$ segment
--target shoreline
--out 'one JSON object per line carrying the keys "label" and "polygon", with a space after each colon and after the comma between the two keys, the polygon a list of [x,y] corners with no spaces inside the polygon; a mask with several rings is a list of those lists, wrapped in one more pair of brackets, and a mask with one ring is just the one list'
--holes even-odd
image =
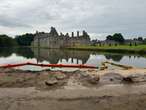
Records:
{"label": "shoreline", "polygon": [[[115,53],[124,54],[134,54],[141,55],[139,54],[144,55],[146,54],[146,45],[142,45],[141,47],[141,45],[137,46],[134,46],[122,45],[122,49],[120,46],[120,48],[117,46],[100,46],[102,47],[96,46],[78,46],[72,47],[58,48],[54,48],[40,47],[40,49],[54,49],[69,50],[83,51],[87,51],[100,52]],[[29,47],[32,48],[36,49],[38,47]]]}
{"label": "shoreline", "polygon": [[91,48],[93,47],[89,48],[91,47],[87,48],[89,47],[86,48],[78,47],[73,47],[69,48],[65,48],[69,50],[74,50],[87,51],[94,51],[103,52],[116,53],[120,53],[124,54],[122,53],[127,54],[142,54],[142,55],[146,54],[146,50],[144,49],[138,49],[140,50],[132,49],[120,49],[116,48],[118,49],[112,48],[108,48],[102,49],[104,48],[97,48],[99,47],[95,48],[97,47]]}
{"label": "shoreline", "polygon": [[[52,110],[59,110],[57,109],[63,110],[67,109],[72,110],[103,110],[107,109],[110,110],[145,110],[146,100],[146,69],[134,68],[126,68],[120,67],[122,68],[106,69],[102,70],[88,69],[82,69],[70,72],[60,71],[52,71],[47,70],[35,72],[18,70],[12,69],[6,69],[0,68],[0,110],[30,110],[48,110],[48,108]],[[117,66],[119,65],[114,65]]]}
{"label": "shoreline", "polygon": [[[97,46],[99,47],[95,46],[87,46],[83,47],[85,46],[81,47],[83,46],[80,47],[76,46],[78,47],[74,47],[60,48],[54,48],[40,47],[39,49],[51,49],[54,50],[52,49],[56,50],[54,49],[65,50],[71,50],[82,51],[86,51],[101,52],[113,53],[122,54],[135,54],[139,55],[141,54],[142,56],[146,54],[146,48],[142,48],[138,49],[134,48],[129,49],[130,47],[129,45],[129,48],[124,47],[126,48],[118,48],[117,46],[117,48],[114,46],[112,46],[108,48],[109,47],[103,47],[105,46],[101,47]],[[12,47],[13,49],[17,48],[15,49],[19,48],[17,49],[22,48],[27,48],[38,49],[38,48],[37,47],[27,46],[18,46],[16,47]],[[8,48],[10,47],[4,47],[0,48],[1,49]]]}

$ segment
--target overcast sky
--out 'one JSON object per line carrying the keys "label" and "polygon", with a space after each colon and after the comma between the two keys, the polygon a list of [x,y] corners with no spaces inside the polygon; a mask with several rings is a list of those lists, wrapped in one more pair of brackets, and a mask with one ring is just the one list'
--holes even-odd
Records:
{"label": "overcast sky", "polygon": [[78,30],[80,31],[85,30],[94,38],[100,39],[104,39],[106,35],[111,34],[118,32],[119,33],[123,33],[124,36],[128,38],[129,37],[146,36],[146,0],[0,0],[0,34],[7,34],[13,36],[19,34],[23,34],[27,32],[33,32],[33,34],[36,30],[40,31],[44,31],[46,32],[50,31],[50,27],[53,26],[60,32],[60,31],[65,32],[70,32]]}

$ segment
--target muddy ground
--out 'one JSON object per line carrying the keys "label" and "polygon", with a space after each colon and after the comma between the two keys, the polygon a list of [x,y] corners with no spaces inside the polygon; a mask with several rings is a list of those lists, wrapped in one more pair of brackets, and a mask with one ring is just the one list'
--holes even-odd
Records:
{"label": "muddy ground", "polygon": [[135,68],[125,69],[120,69],[90,70],[79,70],[70,72],[58,71],[54,71],[46,70],[38,72],[25,71],[12,69],[5,69],[1,68],[0,71],[0,110],[146,110],[146,69],[139,69]]}

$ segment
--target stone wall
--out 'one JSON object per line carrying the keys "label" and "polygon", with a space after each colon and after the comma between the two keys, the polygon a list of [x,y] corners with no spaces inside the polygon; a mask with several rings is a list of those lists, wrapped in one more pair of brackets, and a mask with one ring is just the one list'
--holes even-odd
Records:
{"label": "stone wall", "polygon": [[90,45],[90,38],[88,34],[84,31],[83,30],[83,35],[79,36],[79,32],[78,30],[77,33],[78,36],[75,37],[73,32],[72,31],[72,36],[70,37],[68,33],[65,35],[62,34],[62,32],[59,36],[55,28],[52,27],[50,33],[37,32],[33,42],[32,41],[32,46],[35,47],[50,48],[63,48],[70,47],[78,45]]}

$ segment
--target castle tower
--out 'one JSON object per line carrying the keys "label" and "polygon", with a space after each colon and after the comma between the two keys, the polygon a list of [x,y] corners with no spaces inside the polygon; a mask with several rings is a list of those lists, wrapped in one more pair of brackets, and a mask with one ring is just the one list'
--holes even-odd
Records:
{"label": "castle tower", "polygon": [[55,36],[59,36],[57,30],[53,27],[51,27],[50,34],[50,35]]}
{"label": "castle tower", "polygon": [[69,37],[69,33],[65,33],[67,34],[64,36]]}
{"label": "castle tower", "polygon": [[60,36],[63,37],[64,36],[62,32],[60,32]]}
{"label": "castle tower", "polygon": [[85,34],[85,31],[83,29],[82,33],[84,37]]}
{"label": "castle tower", "polygon": [[72,32],[72,37],[74,37],[74,32]]}
{"label": "castle tower", "polygon": [[36,34],[38,34],[39,33],[36,29]]}
{"label": "castle tower", "polygon": [[77,31],[77,37],[79,37],[79,31]]}

